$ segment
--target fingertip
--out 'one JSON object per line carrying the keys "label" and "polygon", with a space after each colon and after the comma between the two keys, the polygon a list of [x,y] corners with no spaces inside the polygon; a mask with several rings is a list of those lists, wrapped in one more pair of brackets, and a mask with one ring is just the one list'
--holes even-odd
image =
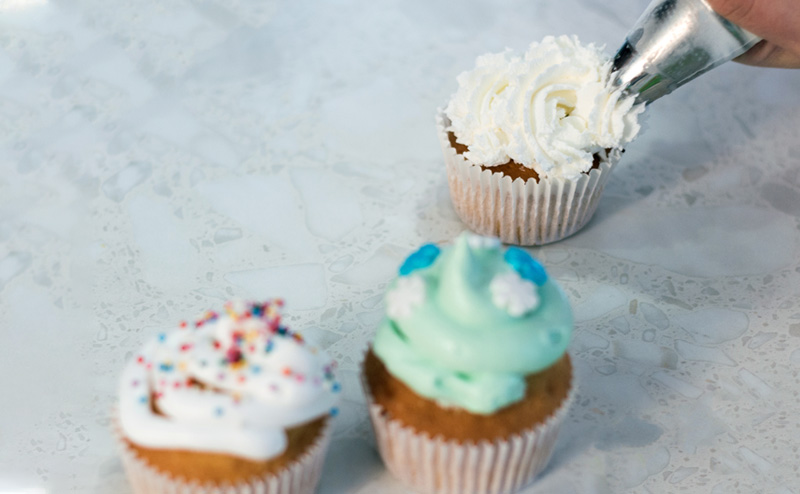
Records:
{"label": "fingertip", "polygon": [[752,66],[774,68],[792,68],[796,69],[800,68],[800,55],[797,54],[766,41],[761,41],[748,51],[733,60],[736,62]]}
{"label": "fingertip", "polygon": [[748,24],[751,19],[756,4],[756,0],[706,0],[713,10],[723,17],[731,21],[744,27]]}

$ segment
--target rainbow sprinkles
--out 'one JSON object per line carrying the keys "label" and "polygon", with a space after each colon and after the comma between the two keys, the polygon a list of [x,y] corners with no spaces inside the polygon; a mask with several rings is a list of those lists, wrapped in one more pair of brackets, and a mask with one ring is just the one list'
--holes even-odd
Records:
{"label": "rainbow sprinkles", "polygon": [[323,352],[309,345],[299,333],[290,330],[282,323],[280,311],[283,303],[279,298],[262,303],[248,302],[228,302],[223,313],[209,311],[193,323],[181,322],[176,330],[158,335],[145,345],[141,353],[128,363],[122,375],[119,411],[122,430],[131,441],[144,447],[223,453],[254,460],[266,460],[280,455],[288,445],[285,429],[308,422],[327,414],[334,414],[340,386],[334,375],[336,363]]}

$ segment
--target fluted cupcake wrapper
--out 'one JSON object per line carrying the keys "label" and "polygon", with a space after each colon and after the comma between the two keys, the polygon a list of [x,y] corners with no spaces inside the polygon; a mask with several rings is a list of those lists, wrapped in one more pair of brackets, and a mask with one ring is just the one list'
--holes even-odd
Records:
{"label": "fluted cupcake wrapper", "polygon": [[332,427],[329,419],[325,425],[320,436],[303,456],[279,473],[256,477],[229,485],[201,484],[172,476],[159,470],[139,457],[123,438],[116,411],[114,415],[114,434],[128,480],[136,494],[310,494],[314,492],[319,481],[331,436]]}
{"label": "fluted cupcake wrapper", "polygon": [[620,152],[617,148],[604,157],[598,167],[574,180],[558,178],[540,178],[538,182],[534,180],[513,179],[500,173],[494,173],[489,169],[483,170],[456,152],[449,142],[447,130],[451,122],[440,108],[436,118],[437,132],[444,156],[453,206],[460,218],[470,229],[479,234],[497,236],[505,243],[521,245],[540,245],[558,241],[575,233],[588,223],[596,210],[604,188],[612,169],[619,160]]}
{"label": "fluted cupcake wrapper", "polygon": [[365,379],[362,380],[379,451],[384,463],[389,471],[402,482],[420,494],[507,494],[515,492],[527,485],[546,467],[554,448],[558,432],[577,393],[574,370],[568,395],[556,411],[546,421],[505,440],[483,441],[477,444],[448,440],[439,436],[433,438],[391,418],[382,406],[375,403]]}

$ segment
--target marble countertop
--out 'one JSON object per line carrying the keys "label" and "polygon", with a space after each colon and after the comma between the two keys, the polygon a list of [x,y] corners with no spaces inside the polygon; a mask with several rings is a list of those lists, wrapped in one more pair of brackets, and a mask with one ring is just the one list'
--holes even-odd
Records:
{"label": "marble countertop", "polygon": [[[383,312],[383,290],[404,257],[424,241],[450,241],[464,229],[451,207],[433,116],[455,88],[455,75],[471,66],[476,55],[509,47],[520,49],[548,34],[572,34],[616,48],[645,5],[644,0],[468,1],[455,6],[430,0],[305,2],[228,0],[107,1],[0,0],[0,449],[0,493],[130,493],[108,428],[121,366],[148,336],[230,298],[285,297],[290,321],[339,359],[344,398],[319,493],[407,493],[384,469],[374,448],[357,372],[359,359]],[[577,326],[571,349],[581,387],[549,467],[524,493],[710,492],[800,494],[797,454],[800,423],[800,71],[763,70],[728,63],[651,106],[646,131],[628,150],[611,178],[594,220],[579,235],[532,251],[565,288],[575,308]]]}

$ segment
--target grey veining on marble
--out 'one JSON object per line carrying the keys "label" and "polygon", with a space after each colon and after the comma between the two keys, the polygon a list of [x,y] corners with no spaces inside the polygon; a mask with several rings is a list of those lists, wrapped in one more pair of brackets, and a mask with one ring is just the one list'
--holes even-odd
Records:
{"label": "grey veining on marble", "polygon": [[[358,362],[383,312],[382,292],[403,258],[423,242],[452,240],[463,228],[451,206],[433,116],[455,88],[455,77],[481,53],[524,46],[549,34],[576,34],[615,49],[646,0],[470,1],[457,5],[429,0],[308,2],[228,0],[106,1],[0,0],[0,493],[130,493],[111,439],[109,416],[121,367],[148,335],[232,297],[286,297],[289,322],[328,349],[340,361],[344,399],[319,493],[407,493],[384,469],[374,449],[358,377]],[[572,350],[581,388],[548,469],[524,493],[710,492],[800,494],[797,456],[800,427],[800,71],[762,70],[728,63],[651,106],[644,135],[629,147],[608,185],[596,216],[584,231],[564,241],[532,250],[565,288],[575,308],[577,324]]]}

